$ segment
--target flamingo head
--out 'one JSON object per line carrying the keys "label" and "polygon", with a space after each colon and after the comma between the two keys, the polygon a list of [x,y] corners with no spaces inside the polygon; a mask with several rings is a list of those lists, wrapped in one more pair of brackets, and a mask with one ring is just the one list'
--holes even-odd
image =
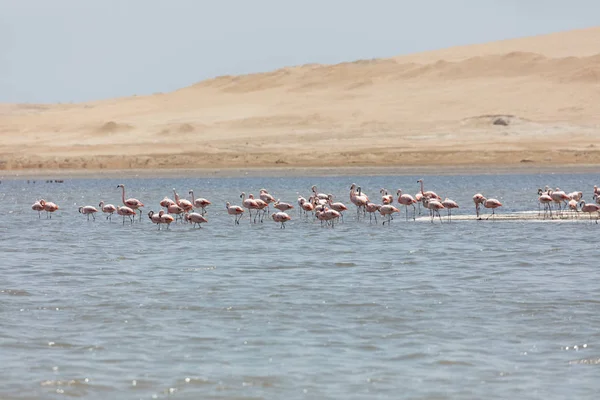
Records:
{"label": "flamingo head", "polygon": [[80,213],[81,213],[83,208],[81,205],[78,210],[79,212]]}
{"label": "flamingo head", "polygon": [[118,186],[117,184],[117,188],[124,188],[124,185],[123,184],[119,184]]}

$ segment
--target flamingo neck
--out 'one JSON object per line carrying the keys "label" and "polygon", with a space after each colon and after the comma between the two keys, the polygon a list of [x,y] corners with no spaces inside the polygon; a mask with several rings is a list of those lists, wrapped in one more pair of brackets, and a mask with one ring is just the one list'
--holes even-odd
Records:
{"label": "flamingo neck", "polygon": [[421,193],[423,196],[424,192],[424,186],[423,181],[420,181]]}
{"label": "flamingo neck", "polygon": [[125,206],[125,188],[124,186],[120,187],[122,188],[122,201]]}

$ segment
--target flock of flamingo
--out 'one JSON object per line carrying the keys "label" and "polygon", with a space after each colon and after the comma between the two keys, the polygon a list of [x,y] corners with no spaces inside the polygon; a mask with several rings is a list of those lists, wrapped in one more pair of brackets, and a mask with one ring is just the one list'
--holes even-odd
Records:
{"label": "flock of flamingo", "polygon": [[[163,224],[169,229],[170,224],[178,219],[198,227],[207,222],[206,209],[211,203],[208,199],[195,197],[193,190],[188,190],[191,200],[181,199],[174,188],[174,201],[166,196],[159,204],[164,210],[148,212],[148,218],[160,228]],[[251,223],[263,222],[265,215],[270,213],[270,203],[277,211],[270,216],[283,229],[291,217],[287,212],[295,207],[291,204],[277,200],[265,189],[260,189],[258,199],[251,194],[241,193],[242,207],[226,202],[227,213],[234,217],[234,223],[238,224],[247,209]],[[556,207],[555,214],[560,217],[567,208],[571,211],[588,213],[592,220],[592,214],[596,213],[596,224],[600,213],[600,189],[594,185],[593,203],[587,204],[582,198],[582,192],[566,193],[558,188],[554,191],[547,186],[538,190],[539,215],[541,215],[541,206],[544,205],[544,219],[548,217],[553,218],[552,205]],[[337,221],[343,221],[343,214],[349,208],[341,202],[335,202],[332,194],[319,193],[316,186],[312,186],[310,196],[306,198],[299,196],[297,202],[300,215],[312,215],[323,224],[333,227]],[[409,217],[409,207],[412,207],[412,219],[416,220],[416,206],[421,211],[421,206],[428,209],[432,223],[437,216],[442,223],[441,210],[447,210],[447,218],[450,222],[452,209],[460,207],[454,200],[443,199],[433,191],[424,191],[423,179],[419,179],[420,191],[414,196],[404,193],[399,188],[396,193],[398,205],[405,207],[407,221]],[[393,205],[395,197],[384,188],[380,189],[381,203],[373,203],[360,187],[353,183],[350,187],[349,200],[356,206],[357,220],[369,213],[369,221],[374,220],[377,224],[377,213],[383,218],[382,224],[390,224],[393,219],[393,215],[401,211]],[[99,208],[106,216],[106,220],[111,220],[114,212],[123,217],[123,225],[127,218],[133,223],[138,212],[141,221],[143,202],[134,198],[125,199],[125,186],[121,183],[116,187],[122,189],[122,207],[100,201]],[[495,209],[501,207],[502,203],[498,199],[484,197],[480,192],[473,196],[477,220],[481,219],[480,208],[492,209],[486,219],[495,218]],[[41,212],[45,211],[48,218],[60,208],[57,204],[40,199],[31,206],[41,219]],[[90,215],[95,221],[95,214],[100,211],[92,205],[78,207],[79,213],[86,215],[89,221]]]}

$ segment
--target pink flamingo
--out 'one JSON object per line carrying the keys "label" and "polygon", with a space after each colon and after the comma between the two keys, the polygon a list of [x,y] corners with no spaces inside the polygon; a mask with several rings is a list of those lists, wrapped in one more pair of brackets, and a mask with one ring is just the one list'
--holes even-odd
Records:
{"label": "pink flamingo", "polygon": [[38,211],[38,215],[40,219],[41,217],[41,211],[44,211],[44,206],[39,202],[41,201],[37,201],[31,206],[32,210],[37,211]]}
{"label": "pink flamingo", "polygon": [[182,217],[185,212],[185,210],[177,204],[173,203],[174,204],[171,204],[166,207],[169,214],[174,214],[176,218],[180,218],[178,219],[182,220]]}
{"label": "pink flamingo", "polygon": [[324,193],[318,193],[317,188],[314,184],[311,188],[311,190],[313,193],[315,197],[315,198],[327,201],[328,199],[328,195]]}
{"label": "pink flamingo", "polygon": [[[174,201],[166,196],[165,196],[163,200],[161,200],[159,204],[160,204],[161,207],[167,208],[170,206],[168,205],[176,204],[175,201]],[[158,214],[156,214],[157,216],[158,219]]]}
{"label": "pink flamingo", "polygon": [[267,208],[266,210],[268,214],[270,211],[270,207],[268,206],[272,203],[275,203],[275,199],[271,194],[270,195],[266,189],[260,189],[259,194],[259,198],[267,204]]}
{"label": "pink flamingo", "polygon": [[51,220],[51,214],[59,209],[59,206],[56,204],[52,202],[46,202],[45,200],[41,199],[39,202],[47,213],[47,218],[50,218]]}
{"label": "pink flamingo", "polygon": [[568,194],[569,198],[578,202],[582,199],[583,195],[584,194],[580,191],[575,191]]}
{"label": "pink flamingo", "polygon": [[555,191],[549,191],[549,193],[548,193],[552,199],[552,201],[558,205],[558,214],[562,216],[562,207],[563,203],[565,203],[565,205],[568,200],[570,200],[569,196],[563,191],[558,188],[557,187]]}
{"label": "pink flamingo", "polygon": [[422,196],[431,199],[433,199],[441,201],[441,197],[436,194],[435,192],[431,191],[424,191],[424,186],[423,179],[419,179],[416,183],[420,183],[421,188],[421,192]]}
{"label": "pink flamingo", "polygon": [[353,183],[350,188],[350,200],[357,208],[357,219],[360,219],[360,214],[362,210],[363,216],[366,212],[365,207],[369,201],[368,196],[362,194],[361,187],[357,186]]}
{"label": "pink flamingo", "polygon": [[89,222],[89,216],[92,215],[94,222],[95,220],[95,213],[99,212],[98,211],[95,207],[91,206],[87,205],[89,206],[83,206],[79,207],[78,211],[82,214],[87,215],[87,219]]}
{"label": "pink flamingo", "polygon": [[[249,194],[249,199],[254,200],[257,206],[257,211],[255,215],[254,222],[255,223],[256,223],[256,219],[259,215],[260,214],[260,220],[259,218],[260,223],[263,223],[263,218],[267,211],[268,207],[268,203],[267,203],[261,199],[255,199],[253,195],[254,194]],[[259,213],[261,213],[262,210],[262,214]]]}
{"label": "pink flamingo", "polygon": [[235,224],[239,224],[239,221],[243,215],[244,211],[242,207],[234,205],[231,205],[228,201],[226,204],[226,208],[229,215],[234,215],[235,217]]}
{"label": "pink flamingo", "polygon": [[347,206],[340,202],[335,202],[334,204],[333,200],[334,196],[330,193],[328,196],[328,204],[331,209],[336,211],[340,214],[342,222],[343,222],[344,218],[343,217],[343,212],[348,210]]}
{"label": "pink flamingo", "polygon": [[483,204],[484,199],[485,199],[483,195],[480,193],[478,193],[473,196],[473,201],[475,205],[476,209],[476,213],[477,219],[480,219],[480,205]]}
{"label": "pink flamingo", "polygon": [[495,209],[502,206],[502,203],[498,200],[493,198],[489,199],[483,198],[483,205],[485,208],[492,209],[492,214],[487,217],[486,220],[492,217],[495,219]]}
{"label": "pink flamingo", "polygon": [[175,203],[185,211],[183,212],[189,212],[193,210],[193,203],[186,199],[180,199],[180,198],[174,187],[173,191],[175,199]]}
{"label": "pink flamingo", "polygon": [[442,224],[442,222],[441,216],[439,210],[443,209],[445,208],[443,204],[436,199],[434,198],[429,198],[424,196],[423,204],[425,208],[429,209],[430,210],[431,222],[433,223],[436,212]]}
{"label": "pink flamingo", "polygon": [[242,206],[247,209],[248,209],[249,213],[250,221],[252,224],[252,210],[256,210],[258,209],[258,205],[254,199],[246,198],[246,196],[245,192],[242,192],[240,196],[242,200]]}
{"label": "pink flamingo", "polygon": [[386,221],[387,222],[389,226],[391,224],[391,220],[393,220],[393,213],[399,213],[399,211],[397,208],[390,204],[384,204],[379,207],[379,213],[380,213],[382,217],[387,215],[387,219],[383,221],[382,225],[385,225]]}
{"label": "pink flamingo", "polygon": [[125,222],[125,217],[128,216],[130,220],[130,221],[133,225],[133,222],[132,215],[135,219],[136,214],[138,213],[129,207],[125,206],[122,207],[117,207],[117,214],[123,216],[123,225]]}
{"label": "pink flamingo", "polygon": [[578,209],[578,201],[574,199],[570,199],[568,203],[568,206],[570,210],[575,212],[575,214],[573,216],[574,219],[576,215],[578,217],[579,210]]}
{"label": "pink flamingo", "polygon": [[164,210],[160,210],[159,212],[160,222],[162,224],[166,224],[167,226],[167,231],[169,228],[170,224],[174,221],[174,217],[168,214],[165,214]]}
{"label": "pink flamingo", "polygon": [[279,199],[274,203],[274,208],[278,209],[280,211],[284,212],[290,210],[294,208],[294,206],[288,203],[282,202],[281,203]]}
{"label": "pink flamingo", "polygon": [[304,212],[304,213],[307,217],[308,213],[309,212],[313,212],[315,208],[313,204],[305,199],[303,198],[301,198],[299,199],[300,203],[300,207]]}
{"label": "pink flamingo", "polygon": [[201,213],[202,215],[206,214],[206,209],[204,209],[212,203],[208,200],[204,198],[196,198],[195,199],[193,190],[190,189],[189,192],[192,198],[192,202],[194,207],[196,208],[200,208],[201,209]]}
{"label": "pink flamingo", "polygon": [[160,217],[159,213],[156,213],[152,210],[148,212],[148,216],[152,223],[155,223],[158,227],[159,231],[160,230],[161,216]]}
{"label": "pink flamingo", "polygon": [[388,194],[388,192],[385,188],[381,188],[380,191],[381,196],[382,194],[382,203],[383,205],[392,204],[394,199],[393,200],[393,195]]}
{"label": "pink flamingo", "polygon": [[103,200],[98,204],[101,209],[103,213],[108,214],[106,218],[108,220],[112,221],[112,216],[115,211],[116,213],[117,208],[112,204],[105,204]]}
{"label": "pink flamingo", "polygon": [[415,195],[414,199],[416,200],[418,208],[419,215],[421,215],[421,204],[423,200],[423,195],[419,192]]}
{"label": "pink flamingo", "polygon": [[[540,188],[537,194],[539,194],[538,201],[538,216],[541,214],[540,207],[543,203],[544,209],[544,219],[545,219],[549,211],[550,218],[552,218],[552,213],[551,206],[552,200],[551,196],[546,193],[543,193]],[[574,203],[577,204],[577,202]]]}
{"label": "pink flamingo", "polygon": [[[589,214],[590,218],[591,221],[592,219],[592,213],[598,213],[600,209],[600,206],[596,204],[586,204],[586,202],[582,200],[580,203],[581,209],[581,211]],[[598,215],[596,218],[596,225],[598,222]]]}
{"label": "pink flamingo", "polygon": [[339,219],[340,217],[340,213],[327,207],[325,207],[324,211],[320,212],[320,216],[329,224],[330,224],[333,229],[334,226],[334,220]]}
{"label": "pink flamingo", "polygon": [[280,211],[272,214],[272,218],[275,222],[280,223],[280,227],[281,229],[285,229],[285,222],[291,220],[291,218],[287,213]]}
{"label": "pink flamingo", "polygon": [[125,186],[124,184],[120,184],[116,186],[118,187],[116,188],[122,188],[122,199],[123,205],[131,209],[137,211],[138,209],[140,212],[140,221],[141,219],[141,210],[139,210],[141,207],[145,207],[143,203],[137,199],[133,198],[125,199]]}
{"label": "pink flamingo", "polygon": [[406,219],[408,222],[408,206],[412,206],[413,208],[413,220],[417,219],[416,218],[416,210],[414,205],[418,201],[409,194],[402,194],[402,189],[398,189],[397,191],[397,195],[398,197],[397,202],[402,205],[405,206],[406,212]]}
{"label": "pink flamingo", "polygon": [[200,227],[201,229],[201,223],[207,223],[208,221],[203,215],[199,213],[194,212],[192,213],[186,213],[185,216],[186,221],[187,221],[193,224],[194,228],[197,224],[199,229]]}
{"label": "pink flamingo", "polygon": [[365,212],[370,214],[370,224],[372,220],[372,217],[374,217],[376,225],[377,223],[376,212],[378,212],[381,205],[376,204],[374,203],[370,203],[370,202],[365,205]]}
{"label": "pink flamingo", "polygon": [[450,223],[451,219],[451,210],[455,208],[459,208],[458,204],[454,201],[446,197],[444,201],[442,201],[442,205],[448,210],[448,220]]}

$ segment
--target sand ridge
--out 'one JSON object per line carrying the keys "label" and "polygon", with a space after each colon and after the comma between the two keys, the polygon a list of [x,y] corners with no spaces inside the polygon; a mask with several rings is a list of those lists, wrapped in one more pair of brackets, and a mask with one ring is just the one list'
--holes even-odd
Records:
{"label": "sand ridge", "polygon": [[36,169],[245,168],[374,166],[562,165],[600,164],[600,49],[600,27],[586,29],[442,50],[384,59],[362,60],[334,65],[309,64],[256,74],[216,77],[170,93],[121,98],[77,104],[0,104],[0,170]]}

